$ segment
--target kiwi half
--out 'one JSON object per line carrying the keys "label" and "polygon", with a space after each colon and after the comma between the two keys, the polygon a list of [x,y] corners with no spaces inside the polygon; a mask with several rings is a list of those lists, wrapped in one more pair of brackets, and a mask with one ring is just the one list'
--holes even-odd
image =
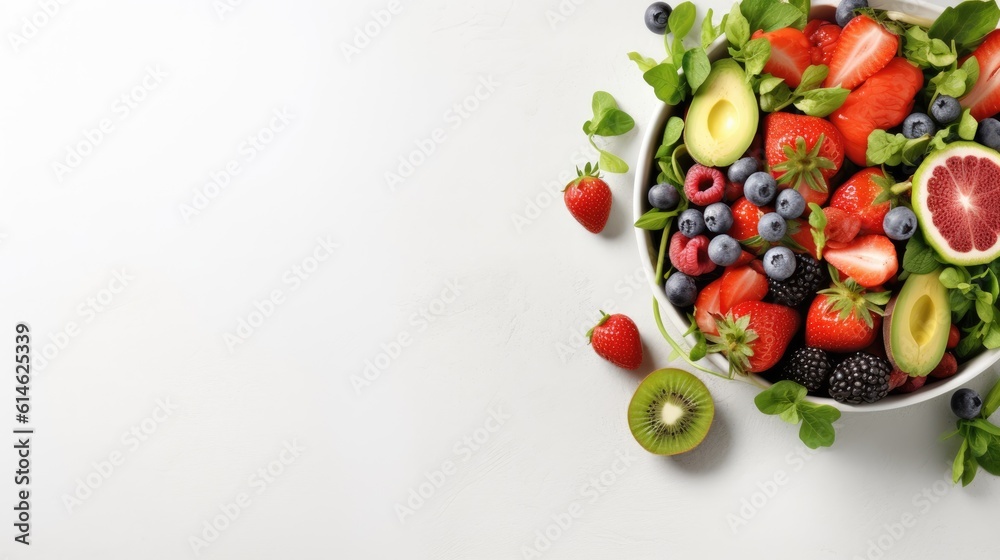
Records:
{"label": "kiwi half", "polygon": [[628,410],[628,421],[632,434],[639,444],[651,453],[662,455],[673,455],[683,453],[692,449],[702,442],[708,432],[714,417],[715,407],[709,390],[697,377],[683,370],[668,368],[652,372],[640,384],[630,403]]}

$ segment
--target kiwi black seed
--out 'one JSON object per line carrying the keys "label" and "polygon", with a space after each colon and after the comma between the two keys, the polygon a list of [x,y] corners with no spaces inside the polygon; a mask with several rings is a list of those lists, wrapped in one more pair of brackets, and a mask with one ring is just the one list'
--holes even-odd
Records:
{"label": "kiwi black seed", "polygon": [[686,452],[697,446],[707,435],[714,416],[714,403],[708,389],[697,377],[683,370],[667,368],[655,371],[647,376],[640,384],[630,403],[628,411],[628,422],[633,435],[639,444],[652,453],[662,455],[673,455]]}

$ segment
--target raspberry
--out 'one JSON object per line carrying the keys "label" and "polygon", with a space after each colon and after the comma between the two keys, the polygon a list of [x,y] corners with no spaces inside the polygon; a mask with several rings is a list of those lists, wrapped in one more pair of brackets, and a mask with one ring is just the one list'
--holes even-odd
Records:
{"label": "raspberry", "polygon": [[702,234],[690,239],[678,232],[671,237],[669,248],[669,258],[674,267],[681,272],[693,278],[714,271],[717,265],[709,259],[708,254],[709,239]]}
{"label": "raspberry", "polygon": [[696,163],[688,172],[685,179],[684,191],[689,200],[694,204],[700,206],[705,206],[722,201],[726,186],[726,179],[722,172],[716,169],[707,167]]}
{"label": "raspberry", "polygon": [[948,378],[956,374],[958,366],[956,358],[952,353],[948,352],[943,355],[942,359],[936,367],[930,372],[928,376],[938,379]]}
{"label": "raspberry", "polygon": [[859,218],[838,208],[829,207],[823,210],[827,220],[827,224],[825,230],[825,234],[828,240],[840,243],[847,243],[853,240],[860,233],[861,223]]}

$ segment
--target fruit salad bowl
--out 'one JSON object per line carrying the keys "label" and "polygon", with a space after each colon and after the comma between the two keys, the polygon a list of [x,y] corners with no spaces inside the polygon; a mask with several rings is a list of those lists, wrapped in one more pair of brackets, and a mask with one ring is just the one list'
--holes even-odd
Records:
{"label": "fruit salad bowl", "polygon": [[[960,364],[957,374],[945,379],[930,383],[913,392],[902,394],[892,394],[875,402],[860,404],[849,404],[826,397],[810,396],[809,400],[815,403],[833,406],[842,411],[872,412],[895,409],[923,402],[943,394],[948,394],[989,368],[1000,358],[1000,349],[987,350]],[[669,118],[673,116],[686,117],[682,113],[688,109],[687,104],[673,106],[662,103],[650,121],[641,145],[639,158],[635,168],[634,217],[637,221],[651,209],[648,197],[650,186],[656,184],[658,172],[656,156]],[[691,324],[686,311],[675,306],[669,301],[662,278],[655,278],[660,250],[661,232],[635,228],[641,261],[655,298],[674,341],[685,341],[689,349],[695,344],[694,336],[684,337],[680,334],[689,331]],[[906,14],[912,23],[932,21],[942,13],[943,8],[915,0],[872,2],[872,7]],[[838,0],[812,0],[811,18],[834,21]],[[698,362],[703,366],[723,374],[731,369],[729,362],[723,354],[711,353]],[[706,50],[711,62],[729,57],[727,38],[724,34]],[[755,373],[735,377],[762,387],[771,385],[770,381]],[[707,114],[709,126],[713,126],[712,119],[720,118],[725,121],[726,116]],[[723,112],[734,110],[729,103],[723,103],[718,110]],[[662,235],[664,244],[670,232],[664,231]],[[717,108],[711,107],[707,111],[716,113]]]}

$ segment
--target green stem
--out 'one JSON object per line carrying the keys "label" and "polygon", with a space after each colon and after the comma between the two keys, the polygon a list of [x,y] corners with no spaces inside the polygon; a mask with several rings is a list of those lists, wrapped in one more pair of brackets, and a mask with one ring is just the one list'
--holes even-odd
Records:
{"label": "green stem", "polygon": [[658,286],[664,280],[664,268],[666,252],[666,248],[668,244],[668,234],[669,228],[665,227],[662,231],[655,274],[655,278]]}

